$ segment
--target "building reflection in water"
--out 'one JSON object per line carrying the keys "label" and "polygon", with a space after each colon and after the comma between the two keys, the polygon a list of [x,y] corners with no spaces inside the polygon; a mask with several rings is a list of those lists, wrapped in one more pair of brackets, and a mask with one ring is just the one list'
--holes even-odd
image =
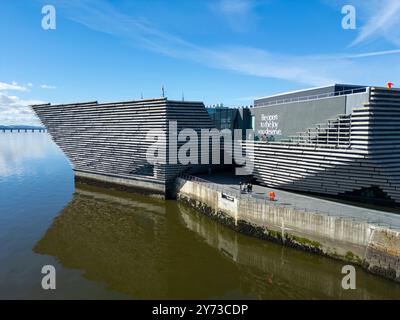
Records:
{"label": "building reflection in water", "polygon": [[54,221],[43,237],[34,248],[34,252],[56,257],[63,267],[82,270],[84,279],[107,284],[110,290],[117,291],[136,299],[207,299],[218,298],[237,299],[341,299],[350,298],[363,299],[400,297],[400,286],[358,270],[357,275],[357,290],[345,291],[341,289],[341,271],[342,263],[238,234],[194,211],[173,201],[158,201],[143,197],[102,190],[78,184],[73,199]]}

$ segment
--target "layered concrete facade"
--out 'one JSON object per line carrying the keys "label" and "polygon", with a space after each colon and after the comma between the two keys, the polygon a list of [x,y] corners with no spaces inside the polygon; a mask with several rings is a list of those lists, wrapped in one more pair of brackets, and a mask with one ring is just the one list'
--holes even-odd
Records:
{"label": "layered concrete facade", "polygon": [[[400,198],[400,90],[372,87],[368,87],[364,92],[318,99],[310,101],[254,108],[253,112],[267,112],[271,108],[271,112],[292,112],[291,117],[293,124],[289,123],[289,127],[295,127],[296,119],[302,124],[307,121],[321,121],[301,131],[288,135],[283,139],[270,139],[251,141],[246,141],[246,146],[254,148],[254,176],[260,184],[272,187],[320,194],[357,196],[363,198],[377,198],[391,205],[399,205]],[[317,115],[305,119],[296,116],[298,103],[310,105],[310,112]],[[324,118],[331,114],[340,113],[324,120],[316,119],[319,110],[328,110],[322,113]],[[285,125],[279,130],[286,131]]]}
{"label": "layered concrete facade", "polygon": [[[169,160],[169,123],[175,121],[178,133],[185,128],[192,128],[199,134],[201,129],[213,129],[213,124],[203,104],[199,102],[172,101],[162,98],[158,99],[105,103],[100,104],[96,102],[56,105],[33,105],[33,109],[47,129],[52,138],[70,160],[78,180],[93,181],[101,185],[119,186],[125,189],[143,191],[147,194],[161,196],[167,195],[169,190],[168,186],[180,172],[192,172],[207,170],[207,166],[195,165],[182,165]],[[158,159],[154,164],[147,160],[147,151],[156,141],[158,151],[157,155]],[[153,140],[146,138],[150,130],[155,135]],[[178,149],[185,142],[177,142]]]}
{"label": "layered concrete facade", "polygon": [[[59,105],[37,105],[32,107],[58,146],[62,149],[73,165],[78,180],[94,180],[101,184],[117,185],[127,189],[146,190],[162,196],[173,190],[170,186],[181,173],[191,173],[208,170],[209,164],[180,164],[179,160],[171,161],[170,152],[173,147],[179,148],[188,141],[178,141],[175,147],[169,140],[171,122],[177,122],[176,133],[184,129],[193,129],[199,138],[202,129],[222,128],[247,129],[252,123],[257,139],[245,141],[244,147],[254,149],[254,177],[260,184],[282,189],[340,196],[367,198],[379,198],[384,204],[395,205],[400,203],[400,89],[341,85],[320,88],[273,96],[256,100],[254,108],[235,109],[217,108],[208,112],[201,102],[170,101],[165,98],[100,104],[95,102]],[[149,149],[156,140],[146,139],[149,131],[157,135],[158,161],[151,164],[146,157]],[[201,138],[197,142],[197,150],[201,150]],[[197,163],[202,163],[200,151]]]}

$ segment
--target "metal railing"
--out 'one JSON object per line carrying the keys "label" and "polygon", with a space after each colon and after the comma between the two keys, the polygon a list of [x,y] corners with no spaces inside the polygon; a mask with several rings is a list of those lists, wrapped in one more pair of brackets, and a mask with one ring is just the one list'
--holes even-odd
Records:
{"label": "metal railing", "polygon": [[338,116],[337,119],[327,120],[327,122],[316,125],[314,128],[309,128],[303,132],[299,132],[295,135],[291,135],[284,139],[278,141],[258,140],[258,141],[271,144],[279,144],[301,146],[312,146],[324,148],[351,148],[351,138],[352,120],[351,115],[345,115],[343,116]]}
{"label": "metal railing", "polygon": [[339,117],[335,120],[328,120],[327,123],[317,125],[315,128],[310,128],[306,131],[290,137],[283,142],[289,142],[293,143],[297,145],[315,145],[319,147],[326,147],[324,146],[339,148],[351,148],[351,115],[348,116],[343,116]]}
{"label": "metal railing", "polygon": [[358,93],[362,93],[367,92],[367,88],[356,88],[354,89],[339,91],[313,95],[296,97],[283,99],[279,99],[262,103],[255,105],[254,108],[269,106],[274,105],[284,104],[294,102],[299,102],[306,101],[315,100],[323,98],[335,97],[340,96],[353,94]]}

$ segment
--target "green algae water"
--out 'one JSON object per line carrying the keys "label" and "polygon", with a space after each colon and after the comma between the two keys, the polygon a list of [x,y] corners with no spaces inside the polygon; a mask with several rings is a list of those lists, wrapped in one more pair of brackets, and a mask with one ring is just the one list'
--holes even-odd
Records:
{"label": "green algae water", "polygon": [[[400,299],[400,285],[368,273],[357,268],[356,290],[343,290],[341,286],[343,262],[299,251],[239,234],[174,201],[163,201],[74,183],[72,170],[67,160],[45,133],[0,133],[0,299],[7,299],[363,299]],[[56,290],[46,291],[41,288],[41,270],[44,265],[53,265],[56,270]]]}

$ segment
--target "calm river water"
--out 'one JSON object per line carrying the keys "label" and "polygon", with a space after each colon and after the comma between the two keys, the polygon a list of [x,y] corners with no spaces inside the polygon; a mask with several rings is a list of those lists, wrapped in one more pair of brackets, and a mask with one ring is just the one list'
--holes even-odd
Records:
{"label": "calm river water", "polygon": [[[357,289],[348,291],[341,290],[342,262],[306,253],[238,234],[190,209],[173,201],[162,201],[74,184],[72,170],[67,160],[45,133],[0,133],[0,298],[39,299],[274,299],[400,299],[400,285],[390,282],[357,269]],[[55,266],[57,273],[56,290],[46,291],[41,288],[42,267],[49,264]]]}

